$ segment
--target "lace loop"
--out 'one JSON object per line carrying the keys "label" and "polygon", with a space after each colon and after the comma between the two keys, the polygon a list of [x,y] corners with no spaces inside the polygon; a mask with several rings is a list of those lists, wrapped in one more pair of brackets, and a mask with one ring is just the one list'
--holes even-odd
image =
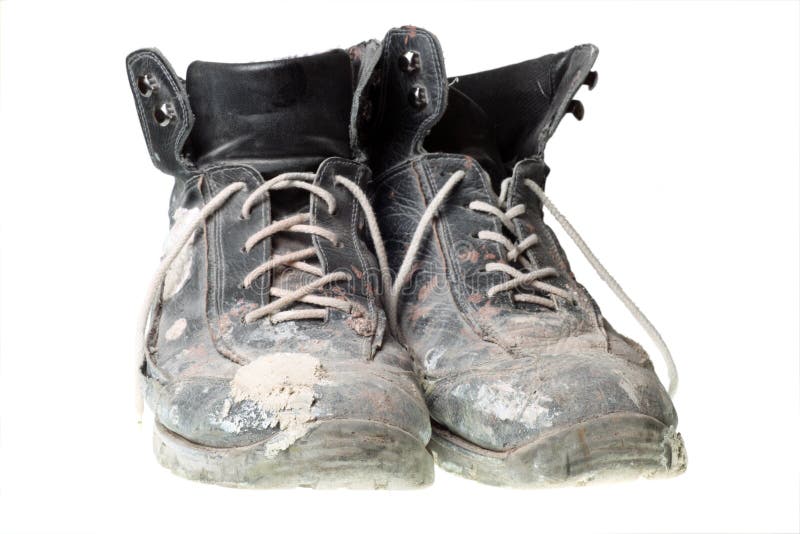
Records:
{"label": "lace loop", "polygon": [[[392,328],[396,333],[398,326],[397,310],[400,290],[405,283],[413,263],[432,220],[450,193],[465,176],[464,171],[456,171],[448,179],[427,207],[412,237],[410,245],[399,270],[391,293],[387,312]],[[564,297],[571,301],[573,296],[560,288],[539,282],[539,278],[558,275],[555,269],[548,268],[525,272],[514,268],[504,269],[497,263],[491,263],[486,266],[488,272],[500,271],[510,276],[511,280],[494,286],[486,293],[491,297],[503,291],[517,290],[521,287],[529,285],[539,290],[548,292],[552,297],[522,298],[512,297],[515,301],[535,303],[554,309],[557,305],[551,295]],[[521,204],[516,205],[505,211],[501,209],[508,191],[508,180],[504,180],[501,186],[501,195],[495,198],[496,206],[480,200],[471,201],[467,208],[498,218],[506,229],[515,237],[517,232],[513,219],[525,213],[525,206]],[[524,256],[524,252],[538,242],[538,237],[534,234],[516,242],[496,231],[482,230],[477,233],[478,239],[496,242],[506,249],[506,260],[519,263],[528,270],[533,266]]]}
{"label": "lace loop", "polygon": [[[344,299],[312,294],[328,284],[351,280],[351,274],[343,272],[324,273],[320,268],[304,261],[316,257],[316,248],[312,246],[301,250],[273,256],[247,274],[242,285],[247,288],[259,277],[278,266],[298,269],[318,278],[294,291],[271,286],[269,295],[277,298],[272,303],[248,312],[243,319],[249,323],[268,317],[271,323],[308,319],[326,320],[328,309],[336,309],[350,314],[354,305]],[[148,345],[149,325],[152,311],[157,304],[166,276],[175,260],[198,229],[234,195],[247,187],[244,182],[236,182],[225,187],[203,206],[199,212],[179,228],[179,232],[166,252],[148,289],[145,306],[140,316],[137,363],[136,411],[140,421],[143,408],[142,389],[140,368],[152,349]],[[315,173],[292,172],[282,174],[268,180],[247,196],[241,210],[241,218],[249,218],[253,207],[268,196],[269,191],[293,188],[302,189],[323,200],[330,215],[336,212],[336,198],[322,187],[311,183],[317,178]],[[310,215],[302,212],[271,223],[248,238],[242,250],[248,254],[257,243],[279,232],[295,232],[318,236],[338,245],[339,239],[335,232],[310,223]],[[333,181],[345,187],[357,201],[366,217],[372,242],[376,250],[383,283],[389,289],[391,280],[385,249],[374,212],[366,196],[356,183],[338,174]],[[309,304],[318,308],[285,309],[296,303]]]}
{"label": "lace loop", "polygon": [[[530,286],[550,295],[546,297],[527,293],[515,292],[512,297],[514,301],[532,303],[555,309],[556,305],[555,296],[575,302],[575,295],[552,284],[548,284],[540,279],[558,275],[553,267],[531,270],[532,266],[523,253],[539,241],[535,233],[523,237],[518,235],[513,219],[525,213],[525,205],[519,204],[504,211],[501,207],[505,204],[510,188],[511,178],[506,178],[501,184],[496,206],[480,200],[470,202],[469,209],[491,215],[499,219],[504,227],[515,237],[516,242],[495,231],[480,231],[477,238],[497,242],[507,250],[506,259],[510,262],[518,262],[526,268],[527,272],[518,269],[506,263],[486,263],[486,270],[490,272],[502,272],[509,276],[509,280],[489,288],[486,294],[490,297],[502,292],[517,290],[523,286]],[[657,347],[667,368],[669,382],[668,391],[674,397],[678,382],[677,369],[668,347],[657,330],[600,262],[568,221],[556,208],[538,185],[527,178],[524,183],[537,197],[559,223],[602,279],[622,302],[646,332]],[[451,175],[424,211],[399,270],[389,298],[388,315],[393,331],[398,332],[397,311],[400,291],[405,283],[431,222],[450,193],[465,176],[464,171],[457,171]]]}

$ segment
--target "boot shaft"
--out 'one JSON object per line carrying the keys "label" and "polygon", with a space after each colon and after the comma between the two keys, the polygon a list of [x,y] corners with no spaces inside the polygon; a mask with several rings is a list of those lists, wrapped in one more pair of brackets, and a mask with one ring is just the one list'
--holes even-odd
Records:
{"label": "boot shaft", "polygon": [[[510,72],[488,73],[447,80],[441,49],[434,36],[418,28],[400,28],[387,33],[375,75],[373,102],[377,110],[369,125],[368,160],[374,172],[372,191],[393,274],[399,272],[420,218],[455,173],[465,173],[440,207],[429,231],[424,235],[410,276],[401,282],[397,314],[402,335],[411,340],[425,339],[432,315],[452,317],[446,331],[452,333],[452,339],[436,341],[444,346],[456,346],[479,339],[491,339],[510,350],[519,345],[547,347],[561,342],[564,329],[583,335],[589,344],[601,346],[606,341],[594,301],[575,280],[555,236],[543,222],[540,203],[527,184],[529,180],[543,186],[548,170],[541,158],[544,142],[566,108],[564,80],[582,79],[597,51],[589,45],[506,69]],[[562,77],[551,89],[550,106],[529,97],[527,117],[509,101],[493,101],[491,91],[523,77],[521,71]],[[518,299],[519,290],[491,292],[511,280],[507,271],[491,269],[496,263],[508,263],[516,270],[548,272],[547,279],[521,291],[539,298]],[[505,212],[522,203],[526,211],[506,220],[472,209],[476,202]],[[538,242],[519,251],[518,257],[508,260],[520,237],[535,234]],[[538,80],[531,76],[525,86],[517,84],[516,92],[529,95],[540,94]]]}
{"label": "boot shaft", "polygon": [[[188,320],[190,331],[210,330],[209,349],[228,355],[234,361],[250,361],[266,350],[301,350],[307,339],[336,340],[343,351],[369,359],[380,348],[386,322],[380,305],[381,271],[366,242],[367,230],[362,207],[342,180],[359,189],[368,183],[369,169],[351,159],[351,112],[354,95],[354,70],[350,55],[344,49],[293,59],[247,64],[191,63],[185,81],[177,76],[165,58],[155,49],[132,52],[127,61],[129,78],[148,149],[155,166],[176,178],[169,209],[172,237],[230,187],[242,187],[207,217],[199,232],[206,238],[191,237],[167,275],[150,334],[153,344],[166,344],[170,325],[180,319]],[[337,277],[313,294],[336,305],[315,320],[284,320],[287,310],[308,315],[320,307],[303,295],[290,307],[273,310],[266,318],[254,318],[254,311],[266,308],[322,277]],[[289,179],[250,199],[264,185],[287,171]],[[264,268],[271,261],[296,254],[296,261]],[[282,336],[280,332],[297,327],[305,336]],[[274,230],[275,224],[294,219],[284,230]],[[333,337],[330,323],[342,324]]]}
{"label": "boot shaft", "polygon": [[[544,187],[549,170],[542,159],[546,143],[567,111],[581,116],[581,106],[572,98],[583,83],[597,81],[590,69],[598,50],[590,45],[487,72],[447,79],[437,39],[422,29],[406,27],[388,32],[375,73],[373,97],[377,110],[372,119],[368,145],[369,162],[374,172],[371,191],[395,280],[387,315],[415,359],[432,418],[447,429],[440,436],[453,436],[490,451],[511,451],[535,442],[547,432],[571,427],[584,421],[623,412],[655,419],[666,427],[676,424],[676,413],[645,352],[636,343],[618,334],[603,318],[594,300],[575,278],[553,231],[543,222]],[[527,468],[509,477],[527,477]],[[460,463],[442,447],[437,451]]]}

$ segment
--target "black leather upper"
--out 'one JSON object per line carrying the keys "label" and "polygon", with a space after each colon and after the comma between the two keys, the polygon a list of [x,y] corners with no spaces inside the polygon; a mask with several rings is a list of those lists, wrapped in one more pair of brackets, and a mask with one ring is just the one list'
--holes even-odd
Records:
{"label": "black leather upper", "polygon": [[[527,157],[542,155],[545,145],[563,116],[567,105],[590,71],[598,52],[595,46],[588,44],[574,47],[566,51],[474,74],[458,76],[452,79],[451,92],[463,94],[485,113],[492,128],[495,141],[508,175],[516,162]],[[447,114],[438,127],[447,127]],[[454,114],[464,113],[459,109],[447,109]]]}
{"label": "black leather upper", "polygon": [[[374,172],[372,196],[394,272],[404,260],[423,213],[455,173],[465,173],[440,206],[430,227],[424,230],[420,247],[398,297],[399,337],[414,355],[432,418],[452,432],[481,447],[501,451],[519,447],[546,432],[610,413],[623,412],[643,413],[672,425],[675,412],[645,353],[636,344],[619,335],[605,322],[593,299],[575,279],[557,239],[544,222],[539,200],[525,184],[528,179],[543,187],[548,170],[541,157],[544,147],[593,61],[596,50],[591,44],[522,64],[450,80],[445,77],[441,51],[434,37],[421,29],[409,27],[392,30],[385,39],[376,99],[380,110],[371,123],[369,160]],[[549,294],[552,306],[512,299],[515,290],[490,293],[489,289],[509,280],[508,273],[489,270],[490,263],[510,263],[520,271],[553,268],[557,274],[541,280],[567,293]],[[505,228],[497,217],[469,207],[474,200],[496,205],[500,184],[510,176],[505,210],[522,203],[526,211],[514,218],[514,233]],[[482,230],[502,234],[517,243],[535,233],[539,240],[525,252],[530,268],[507,258],[505,246],[479,235]],[[420,107],[411,93],[417,87],[425,88],[428,102]],[[404,68],[412,52],[418,52],[420,68],[410,72]],[[519,291],[543,294],[530,286]]]}
{"label": "black leather upper", "polygon": [[[147,399],[161,424],[193,442],[214,447],[245,446],[283,433],[286,415],[249,400],[238,400],[232,391],[237,373],[264,358],[312,358],[320,367],[313,380],[313,398],[301,410],[303,425],[340,418],[376,421],[404,430],[426,444],[431,431],[426,407],[413,376],[411,358],[386,331],[386,320],[379,293],[381,278],[367,243],[363,210],[352,193],[337,181],[341,177],[363,188],[370,178],[369,168],[351,158],[354,101],[353,68],[347,51],[242,66],[193,62],[185,85],[157,50],[140,50],[127,57],[128,74],[151,159],[159,169],[176,177],[170,205],[171,233],[198,214],[227,187],[241,187],[205,219],[169,268],[163,291],[153,306],[144,366]],[[315,254],[304,261],[324,273],[346,273],[350,280],[327,283],[312,294],[346,303],[346,309],[328,307],[324,318],[273,321],[269,316],[247,323],[245,313],[278,299],[269,289],[293,291],[319,276],[288,265],[277,266],[244,287],[245,276],[271,258],[313,247]],[[335,210],[312,192],[296,187],[268,191],[244,217],[241,208],[250,194],[277,174],[298,171],[314,173],[312,184],[335,199]],[[249,251],[243,247],[247,239],[274,222],[297,215],[308,215],[307,225],[334,233],[336,241],[290,228],[261,240]],[[316,306],[308,302],[294,302],[282,312]],[[156,111],[169,103],[169,114]],[[288,403],[285,412],[301,409]]]}
{"label": "black leather upper", "polygon": [[195,123],[190,136],[190,149],[194,160],[199,164],[211,161],[247,161],[261,170],[279,167],[289,167],[299,171],[314,170],[323,159],[332,156],[350,158],[349,124],[353,93],[350,58],[345,50],[334,50],[323,54],[259,63],[229,64],[194,61],[187,70],[186,87],[195,116]]}
{"label": "black leather upper", "polygon": [[[365,127],[367,131],[371,167],[375,175],[424,151],[422,145],[426,136],[443,114],[447,105],[447,80],[443,66],[443,55],[438,42],[430,33],[409,27],[390,30],[384,38],[380,62],[374,73],[374,86],[381,89],[374,92],[372,104],[375,108],[370,121]],[[412,69],[404,68],[400,59],[406,54],[416,54],[418,66]]]}

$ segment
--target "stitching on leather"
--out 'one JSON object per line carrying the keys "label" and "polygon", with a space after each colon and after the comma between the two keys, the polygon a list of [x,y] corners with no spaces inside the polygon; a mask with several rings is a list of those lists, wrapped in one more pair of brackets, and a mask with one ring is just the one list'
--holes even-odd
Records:
{"label": "stitching on leather", "polygon": [[[531,205],[531,203],[526,201],[531,199],[521,192],[520,183],[523,179],[515,170],[512,174],[512,178],[509,187],[510,195],[507,200],[505,210],[516,204],[523,203],[527,205]],[[538,268],[540,265],[532,248],[528,248],[524,253],[533,266]],[[524,230],[522,222],[519,217],[514,219],[514,224],[520,234]],[[529,218],[530,215],[526,209],[525,217],[529,223],[534,224]]]}
{"label": "stitching on leather", "polygon": [[[350,231],[354,249],[358,255],[361,268],[365,275],[369,272],[360,247],[360,240],[357,233],[356,225],[359,205],[356,201],[350,200],[351,206]],[[330,181],[331,187],[336,187],[335,177],[338,173],[337,166],[349,167],[360,171],[360,165],[354,162],[342,159],[330,159],[323,162],[316,174],[321,177],[330,172],[334,175]],[[311,238],[318,252],[318,257],[325,273],[329,273],[328,260],[319,235],[312,234]],[[311,225],[317,225],[317,212],[318,200],[315,195],[310,196]],[[377,324],[377,314],[373,298],[365,292],[363,296],[367,302],[370,314]],[[375,338],[375,333],[371,338],[361,341],[362,351],[371,354],[371,339]]]}
{"label": "stitching on leather", "polygon": [[[443,161],[447,163],[455,163],[462,167],[465,163],[465,159],[461,156],[457,156],[443,154],[439,155],[432,155],[426,159],[432,162]],[[481,168],[477,161],[473,160],[472,167],[466,170],[467,173],[472,172],[476,172],[480,174],[487,174]],[[486,180],[482,179],[478,181],[485,195],[491,197],[492,193],[488,188],[486,184]],[[495,227],[495,231],[502,231],[498,223],[493,220],[492,223]],[[448,235],[452,236],[449,223],[442,219],[448,230]],[[512,302],[503,296],[499,297],[510,305]],[[496,247],[497,250],[501,255],[503,251],[497,244]],[[471,302],[470,305],[473,309],[477,309]],[[458,259],[453,258],[455,262]],[[459,261],[459,270],[461,270]],[[452,237],[451,242],[452,245]]]}
{"label": "stitching on leather", "polygon": [[[412,157],[426,153],[422,148],[422,143],[432,127],[441,117],[446,99],[446,89],[437,84],[436,106],[431,114],[415,125],[416,134],[410,139],[410,146],[407,147]],[[443,80],[447,83],[441,68],[442,61],[436,42],[431,35],[424,31],[418,29],[416,36],[425,40],[430,48],[434,59],[434,65],[435,80]],[[382,54],[383,69],[382,78],[382,85],[386,84],[389,77],[390,70],[388,66],[390,62],[390,51],[395,51],[385,45]],[[407,29],[390,29],[385,40],[390,42],[390,38],[398,37],[403,38],[411,33]],[[376,123],[382,123],[385,110],[386,91],[382,90],[380,94],[380,107]]]}
{"label": "stitching on leather", "polygon": [[[557,237],[551,228],[542,219],[541,224],[542,231],[537,233],[543,241],[541,244],[549,249],[550,256],[554,257],[560,271],[559,275],[579,298],[582,304],[580,310],[582,315],[588,317],[588,328],[579,328],[575,331],[588,333],[593,326],[602,330],[602,316],[596,304],[583,286],[578,282],[565,258],[563,250],[558,242]],[[514,170],[513,179],[522,181],[527,167],[520,161]],[[535,164],[544,165],[544,161],[540,156],[527,159]],[[535,226],[533,222],[529,219],[530,223]]]}
{"label": "stitching on leather", "polygon": [[170,68],[165,65],[161,59],[151,52],[147,52],[143,55],[153,57],[157,65],[167,79],[174,93],[174,97],[178,102],[182,111],[181,124],[180,128],[173,143],[173,151],[176,162],[186,168],[187,168],[183,158],[180,153],[183,146],[178,146],[181,141],[185,142],[185,136],[189,121],[189,111],[185,99],[183,90],[177,86]]}
{"label": "stitching on leather", "polygon": [[[362,286],[366,286],[370,281],[369,277],[370,273],[369,265],[367,265],[366,259],[361,248],[361,241],[358,235],[358,230],[357,225],[360,207],[357,201],[354,198],[351,202],[351,221],[350,225],[351,239],[355,250],[360,262],[363,274],[365,278],[362,282]],[[369,340],[370,343],[364,342],[367,359],[371,356],[371,352],[372,341],[375,337],[377,333],[378,319],[378,314],[374,304],[374,299],[371,293],[364,288],[364,296],[366,300],[370,316],[375,322],[375,330]],[[356,183],[360,188],[361,184],[361,169],[356,165],[349,162],[341,162],[346,166],[354,168],[356,173]]]}
{"label": "stitching on leather", "polygon": [[[367,263],[361,247],[361,241],[358,235],[358,230],[357,226],[360,209],[358,202],[353,199],[351,202],[351,217],[350,228],[351,238],[355,250],[358,256],[359,260],[364,276],[369,276],[370,271],[370,267]],[[371,316],[377,320],[373,299],[365,287],[364,295],[366,298]],[[361,173],[358,167],[345,162],[345,166],[350,166],[356,169],[356,184],[360,186],[361,180],[358,178]],[[368,277],[361,284],[365,286],[365,282],[370,282]]]}
{"label": "stitching on leather", "polygon": [[[358,233],[357,225],[360,208],[357,201],[350,199],[351,208],[350,233],[354,248],[358,255],[361,267],[365,275],[368,274],[369,266],[366,261],[366,258],[362,249],[360,237]],[[356,170],[356,183],[360,186],[362,181],[358,177],[361,173],[361,169],[359,164],[345,160],[339,160],[336,164]],[[370,312],[375,316],[374,298],[365,291],[364,296],[368,301]]]}
{"label": "stitching on leather", "polygon": [[[228,166],[221,164],[206,169],[208,188],[212,196],[217,192],[216,174],[224,176],[229,172],[234,173],[242,170],[244,174],[241,178],[251,188],[250,181],[260,182],[260,176],[253,168],[243,165]],[[224,261],[217,261],[214,267],[215,272],[213,294],[215,319],[219,319],[223,312],[222,307],[225,300],[225,287],[224,283],[227,277],[227,273]],[[207,311],[206,316],[212,340],[218,351],[224,356],[235,363],[241,365],[248,361],[246,357],[238,353],[235,348],[225,341],[222,336],[215,337]],[[222,225],[214,221],[205,225],[206,231],[208,237],[208,227],[213,224],[214,230],[214,238],[213,249],[215,260],[223,259],[222,246]],[[259,207],[262,220],[265,216],[263,205]],[[207,258],[207,269],[211,266],[211,254]],[[207,299],[211,294],[211,288],[207,288]],[[212,250],[207,241],[207,251]],[[263,299],[263,294],[259,297]]]}
{"label": "stitching on leather", "polygon": [[[180,128],[177,133],[173,145],[173,153],[176,163],[186,171],[192,168],[186,160],[180,153],[184,143],[185,144],[190,112],[187,105],[184,90],[178,87],[173,78],[173,74],[158,55],[151,51],[143,51],[136,55],[134,59],[143,58],[147,58],[154,62],[167,80],[171,87],[174,97],[178,102],[182,112]],[[135,98],[143,123],[143,130],[147,131],[146,136],[148,145],[152,152],[155,152],[149,133],[148,121],[140,106],[141,97],[134,92]],[[132,66],[129,61],[129,66],[130,80],[133,80]]]}
{"label": "stitching on leather", "polygon": [[[449,228],[443,227],[448,239],[442,239],[439,234],[438,223],[442,222],[441,217],[432,227],[431,235],[436,247],[443,260],[445,272],[445,277],[451,297],[455,300],[456,305],[466,318],[466,322],[479,339],[484,335],[479,330],[480,326],[476,322],[469,311],[464,309],[464,300],[456,288],[459,280],[451,280],[451,275],[460,276],[463,280],[463,274],[458,266],[458,273],[451,273],[451,265],[456,266],[457,264],[448,252],[448,247],[442,244],[452,240],[449,234]],[[409,167],[417,178],[416,182],[424,207],[428,202],[422,180],[426,181],[428,187],[434,196],[438,188],[430,177],[430,168],[427,164],[428,157],[423,157],[411,163]],[[425,178],[417,169],[417,165],[422,165]],[[452,158],[455,162],[459,158]]]}
{"label": "stitching on leather", "polygon": [[[450,163],[456,163],[461,167],[464,162],[463,157],[449,154],[427,154],[408,159],[389,170],[381,174],[378,180],[380,188],[387,184],[391,184],[395,179],[402,178],[410,169],[417,178],[416,182],[423,206],[423,210],[428,204],[420,174],[416,168],[418,164],[424,164],[434,161],[444,161]],[[466,317],[466,322],[477,336],[482,339],[487,333],[494,338],[494,330],[483,325],[481,321],[477,321],[474,316],[477,315],[475,306],[470,301],[468,309],[463,306],[464,302],[455,292],[454,285],[450,279],[449,264],[458,265],[452,258],[448,259],[448,255],[437,230],[437,224],[433,224],[432,235],[440,254],[444,261],[445,278],[449,287],[451,296],[455,301],[459,311]],[[427,179],[429,186],[433,193],[438,189],[430,184],[431,180]],[[482,182],[482,187],[487,194],[486,184]],[[459,275],[464,278],[459,265]],[[438,218],[437,223],[442,222],[442,218]],[[405,299],[401,299],[401,305],[405,303]],[[402,316],[400,308],[397,312]],[[431,174],[428,168],[426,173]]]}
{"label": "stitching on leather", "polygon": [[[436,88],[438,92],[437,105],[435,113],[429,115],[418,127],[417,132],[412,140],[412,150],[417,153],[422,153],[422,144],[424,139],[430,131],[429,125],[431,126],[440,120],[443,108],[446,98],[446,88],[443,89],[439,84]],[[441,59],[439,55],[439,51],[433,38],[428,33],[418,33],[417,35],[425,38],[429,45],[434,55],[434,67],[436,76],[435,80],[444,80],[445,85],[447,82],[446,76],[441,70]]]}
{"label": "stitching on leather", "polygon": [[[321,239],[318,235],[312,233],[311,238],[317,252],[317,257],[321,265],[323,273],[328,273],[328,260],[322,244]],[[310,225],[317,226],[318,222],[317,216],[318,202],[316,195],[310,194],[309,199],[310,220],[309,221]],[[319,167],[316,174],[318,178],[325,175],[331,165],[331,161],[327,160]]]}
{"label": "stitching on leather", "polygon": [[[491,323],[483,320],[477,312],[477,307],[464,296],[460,290],[455,290],[454,296],[462,313],[467,316],[476,334],[482,338],[488,335],[497,342],[496,330]],[[452,233],[449,223],[444,217],[438,217],[437,224],[441,224],[446,237],[446,244],[444,248],[446,259],[457,271],[459,278],[454,286],[463,285],[465,278],[463,270],[458,259],[454,257],[451,252],[453,242]],[[465,162],[464,158],[450,155],[437,155],[426,158],[427,162],[444,162],[445,166],[450,163],[463,166]],[[438,184],[433,180],[429,178],[430,186],[435,194],[438,190]],[[484,193],[489,194],[484,180],[480,180]],[[474,167],[465,172],[474,172]]]}
{"label": "stitching on leather", "polygon": [[[224,269],[224,261],[219,261],[223,258],[220,248],[221,239],[219,231],[220,223],[205,223],[206,236],[210,236],[209,226],[213,224],[214,230],[211,243],[208,243],[207,237],[207,268],[213,268],[214,275],[213,283],[213,287],[207,289],[207,297],[213,298],[213,303],[215,318],[217,322],[222,314],[222,301],[224,301],[224,294],[220,295],[223,291]],[[224,174],[224,168],[219,168],[206,173],[209,179],[205,180],[211,197],[216,194],[216,176],[217,172]],[[221,335],[218,337],[214,335],[214,329],[212,328],[211,338],[218,349],[224,356],[229,357],[225,351],[231,351]],[[216,260],[212,266],[211,261],[212,257]],[[209,253],[213,250],[213,254]]]}
{"label": "stitching on leather", "polygon": [[152,160],[155,152],[152,142],[149,129],[143,108],[143,104],[140,96],[135,93],[136,89],[132,83],[135,78],[133,70],[133,64],[141,57],[138,55],[128,59],[127,64],[127,69],[129,77],[129,81],[140,121],[141,125],[149,152]]}

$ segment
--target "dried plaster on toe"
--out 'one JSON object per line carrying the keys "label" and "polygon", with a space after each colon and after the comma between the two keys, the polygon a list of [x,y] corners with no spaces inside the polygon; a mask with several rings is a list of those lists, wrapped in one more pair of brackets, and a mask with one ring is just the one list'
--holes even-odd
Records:
{"label": "dried plaster on toe", "polygon": [[281,430],[267,444],[265,454],[271,457],[286,449],[308,432],[311,423],[314,419],[312,408],[315,402],[314,386],[327,383],[324,369],[318,359],[305,353],[276,353],[264,356],[239,369],[232,380],[231,387],[231,396],[234,403],[250,401],[256,404],[268,421],[268,427]]}

